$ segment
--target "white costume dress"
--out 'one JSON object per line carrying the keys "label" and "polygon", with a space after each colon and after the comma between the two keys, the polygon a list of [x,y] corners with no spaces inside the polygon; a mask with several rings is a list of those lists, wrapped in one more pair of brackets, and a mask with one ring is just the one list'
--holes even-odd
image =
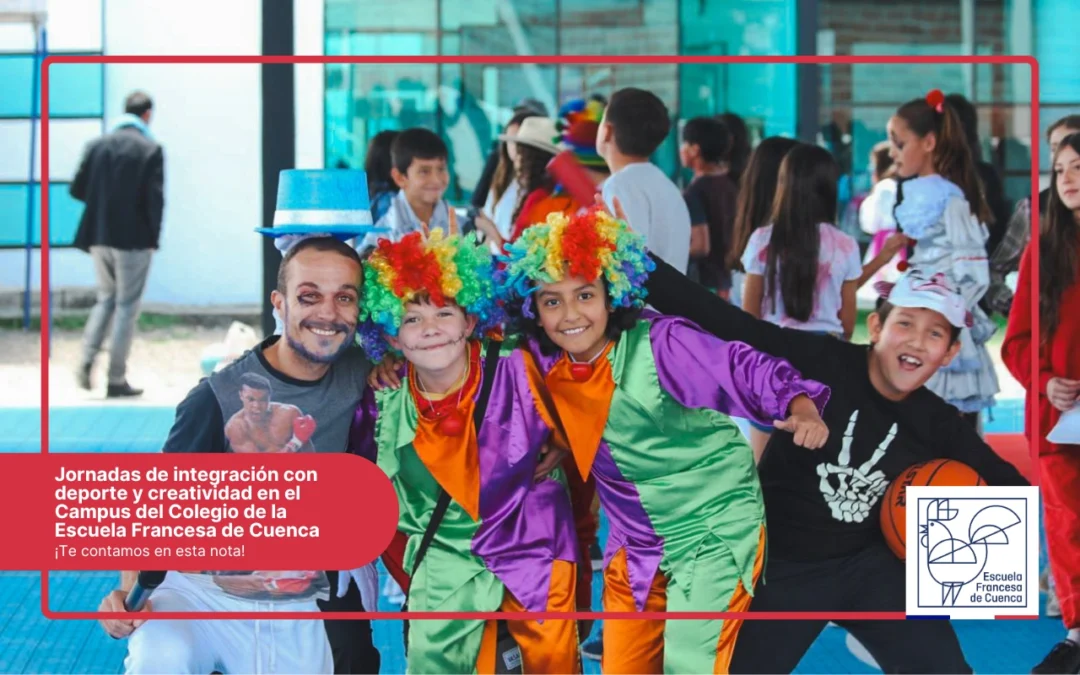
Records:
{"label": "white costume dress", "polygon": [[985,247],[988,230],[973,213],[962,189],[938,174],[904,181],[901,187],[902,197],[894,212],[902,232],[916,241],[910,263],[931,273],[942,272],[958,287],[974,320],[974,327],[962,330],[960,352],[950,365],[939,370],[927,383],[928,388],[965,413],[975,413],[993,406],[995,396],[1000,390],[997,375],[986,344],[999,328],[977,304],[990,285],[989,264]]}
{"label": "white costume dress", "polygon": [[[893,213],[896,200],[897,183],[892,177],[881,180],[874,185],[870,193],[859,206],[858,217],[860,229],[874,238],[867,248],[863,263],[868,264],[880,253],[886,240],[897,228]],[[901,273],[896,266],[904,257],[898,253],[857,290],[857,298],[862,302],[872,307],[879,296],[874,287],[877,282],[886,282],[895,283]]]}

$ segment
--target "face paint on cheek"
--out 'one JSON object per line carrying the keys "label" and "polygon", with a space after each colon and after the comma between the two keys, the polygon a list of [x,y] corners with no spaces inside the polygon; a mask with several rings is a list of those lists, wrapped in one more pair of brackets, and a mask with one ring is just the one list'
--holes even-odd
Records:
{"label": "face paint on cheek", "polygon": [[[469,337],[469,333],[466,329],[459,337],[452,340],[442,347],[456,346],[465,340]],[[401,344],[404,350],[413,351],[417,351],[423,349],[415,345],[411,345],[407,343],[402,339]],[[399,334],[399,340],[400,338],[400,332]]]}

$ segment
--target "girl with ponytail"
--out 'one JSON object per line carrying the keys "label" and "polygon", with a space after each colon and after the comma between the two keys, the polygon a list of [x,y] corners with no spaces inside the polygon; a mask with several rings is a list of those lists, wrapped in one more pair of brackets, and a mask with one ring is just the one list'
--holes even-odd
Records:
{"label": "girl with ponytail", "polygon": [[900,185],[897,204],[894,211],[898,227],[914,244],[909,256],[910,264],[925,270],[930,275],[941,271],[959,289],[969,310],[974,315],[974,325],[961,333],[961,352],[950,365],[939,370],[925,386],[953,405],[978,429],[979,412],[992,406],[1000,385],[986,343],[998,328],[978,304],[990,284],[989,267],[985,246],[991,215],[958,114],[941,91],[935,89],[926,96],[901,105],[888,123],[891,151]]}

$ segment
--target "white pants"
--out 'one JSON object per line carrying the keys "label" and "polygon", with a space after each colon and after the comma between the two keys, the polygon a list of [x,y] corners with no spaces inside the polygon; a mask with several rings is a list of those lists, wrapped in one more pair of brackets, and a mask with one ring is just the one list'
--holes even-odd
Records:
{"label": "white pants", "polygon": [[[208,675],[214,671],[225,673],[321,673],[332,674],[334,670],[332,653],[323,620],[156,620],[150,619],[136,629],[129,638],[128,656],[125,661],[125,673],[136,675],[147,673],[178,673]],[[152,611],[320,611],[315,599],[288,603],[255,602],[233,598],[221,592],[209,592],[176,572],[169,572],[164,582],[151,595]]]}

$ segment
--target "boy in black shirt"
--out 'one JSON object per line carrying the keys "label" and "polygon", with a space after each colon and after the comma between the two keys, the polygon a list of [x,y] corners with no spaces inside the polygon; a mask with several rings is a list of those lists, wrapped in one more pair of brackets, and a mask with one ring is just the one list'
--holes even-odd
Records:
{"label": "boy in black shirt", "polygon": [[[750,611],[905,611],[905,565],[887,547],[879,526],[880,501],[890,482],[912,465],[936,458],[952,458],[971,466],[991,485],[1028,485],[1020,473],[987,445],[955,409],[922,385],[957,354],[959,331],[968,321],[962,299],[940,274],[930,279],[911,269],[890,289],[886,300],[868,319],[870,347],[769,324],[731,306],[654,256],[657,267],[647,281],[648,302],[662,313],[684,316],[724,340],[745,342],[756,349],[788,360],[804,377],[826,383],[833,391],[823,417],[831,432],[826,447],[812,453],[794,446],[791,433],[773,433],[758,467],[765,498],[769,553],[763,584],[757,589]],[[836,621],[866,647],[884,672],[971,672],[949,621]],[[827,622],[823,620],[769,621],[746,621],[734,652],[731,672],[791,673]]]}

